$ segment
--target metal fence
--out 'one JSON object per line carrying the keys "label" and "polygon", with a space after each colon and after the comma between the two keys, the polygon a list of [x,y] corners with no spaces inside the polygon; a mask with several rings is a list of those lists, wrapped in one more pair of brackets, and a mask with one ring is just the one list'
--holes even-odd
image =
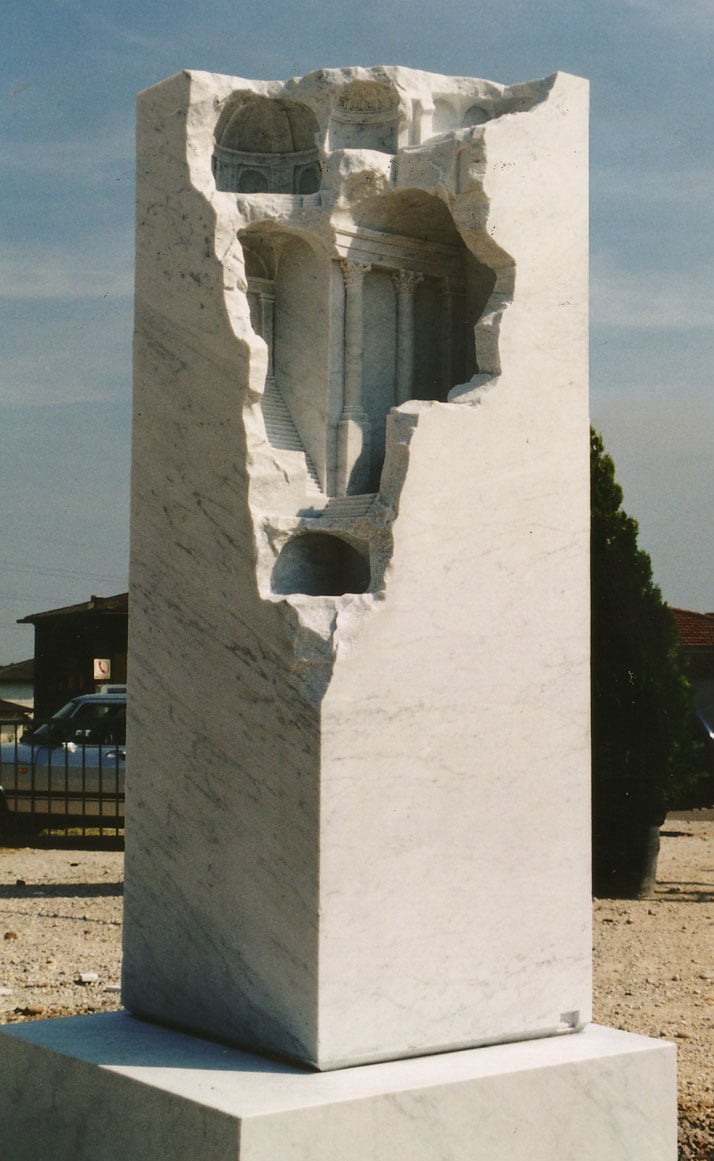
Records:
{"label": "metal fence", "polygon": [[51,744],[35,741],[29,736],[27,722],[6,720],[3,724],[0,769],[0,826],[7,833],[29,832],[36,835],[44,831],[67,836],[97,837],[122,835],[124,826],[124,790],[125,744],[94,741],[88,730],[86,738]]}

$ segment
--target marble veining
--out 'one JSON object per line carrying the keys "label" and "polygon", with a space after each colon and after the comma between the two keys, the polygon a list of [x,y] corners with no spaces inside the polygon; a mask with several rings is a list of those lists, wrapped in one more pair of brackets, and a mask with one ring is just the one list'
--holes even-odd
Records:
{"label": "marble veining", "polygon": [[114,1013],[10,1026],[0,1032],[0,1047],[8,1070],[0,1094],[0,1121],[13,1146],[12,1161],[38,1161],[48,1155],[55,1161],[134,1161],[167,1156],[179,1161],[273,1161],[374,1161],[378,1158],[418,1161],[470,1161],[474,1157],[537,1161],[676,1161],[676,1055],[673,1045],[594,1026],[579,1034],[321,1073],[261,1058]]}
{"label": "marble veining", "polygon": [[282,84],[186,71],[141,94],[139,103],[137,244],[124,1001],[138,1015],[324,1069],[562,1032],[590,1020],[588,713],[587,85],[566,73],[518,86],[387,68],[324,70]]}

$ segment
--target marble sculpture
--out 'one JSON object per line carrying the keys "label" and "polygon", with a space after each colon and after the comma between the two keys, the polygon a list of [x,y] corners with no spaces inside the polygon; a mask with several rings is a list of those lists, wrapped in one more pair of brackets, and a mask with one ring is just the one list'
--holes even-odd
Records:
{"label": "marble sculpture", "polygon": [[283,84],[186,71],[142,94],[139,103],[131,650],[124,1001],[139,1016],[326,1068],[577,1030],[590,1020],[588,734],[587,84],[564,73],[515,87],[394,68],[322,70]]}
{"label": "marble sculpture", "polygon": [[136,317],[123,1001],[128,1011],[15,1025],[0,1032],[0,1135],[16,1161],[276,1161],[676,1161],[675,1047],[591,1024],[590,931],[587,301],[587,83],[564,73],[516,87],[393,68],[319,70],[283,84],[186,71],[139,96]]}

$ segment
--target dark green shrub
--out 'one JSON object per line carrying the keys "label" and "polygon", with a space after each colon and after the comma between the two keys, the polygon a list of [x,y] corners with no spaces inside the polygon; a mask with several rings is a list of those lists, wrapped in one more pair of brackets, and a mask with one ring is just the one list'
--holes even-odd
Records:
{"label": "dark green shrub", "polygon": [[[623,493],[616,481],[613,461],[604,451],[602,438],[593,430],[591,437],[592,666],[593,844],[594,883],[596,892],[618,887],[619,880],[631,882],[637,846],[647,846],[646,830],[661,824],[668,809],[686,797],[688,786],[695,781],[697,758],[692,738],[690,689],[674,620],[653,580],[650,558],[637,544],[638,525],[621,507]],[[634,893],[628,885],[621,893]]]}

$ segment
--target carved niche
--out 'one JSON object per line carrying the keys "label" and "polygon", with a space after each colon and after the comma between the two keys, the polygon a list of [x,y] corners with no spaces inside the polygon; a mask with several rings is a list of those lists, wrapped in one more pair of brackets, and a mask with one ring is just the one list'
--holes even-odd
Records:
{"label": "carved niche", "polygon": [[308,230],[297,231],[266,222],[256,222],[239,234],[245,257],[248,295],[253,328],[266,342],[268,359],[262,404],[268,440],[274,447],[304,452],[309,477],[328,496],[367,494],[377,491],[385,455],[385,423],[390,409],[410,399],[445,401],[454,385],[465,382],[477,371],[473,330],[493,289],[495,274],[476,260],[462,239],[445,204],[431,195],[410,189],[364,202],[352,222],[333,226],[331,248]]}
{"label": "carved niche", "polygon": [[315,142],[319,127],[314,112],[302,104],[284,99],[273,99],[257,95],[248,95],[219,122],[213,159],[213,170],[218,190],[245,193],[310,194],[319,191],[320,181],[319,152]]}
{"label": "carved niche", "polygon": [[397,94],[390,86],[373,81],[353,81],[342,88],[333,109],[330,124],[330,149],[366,149],[395,154],[398,146],[399,102]]}

